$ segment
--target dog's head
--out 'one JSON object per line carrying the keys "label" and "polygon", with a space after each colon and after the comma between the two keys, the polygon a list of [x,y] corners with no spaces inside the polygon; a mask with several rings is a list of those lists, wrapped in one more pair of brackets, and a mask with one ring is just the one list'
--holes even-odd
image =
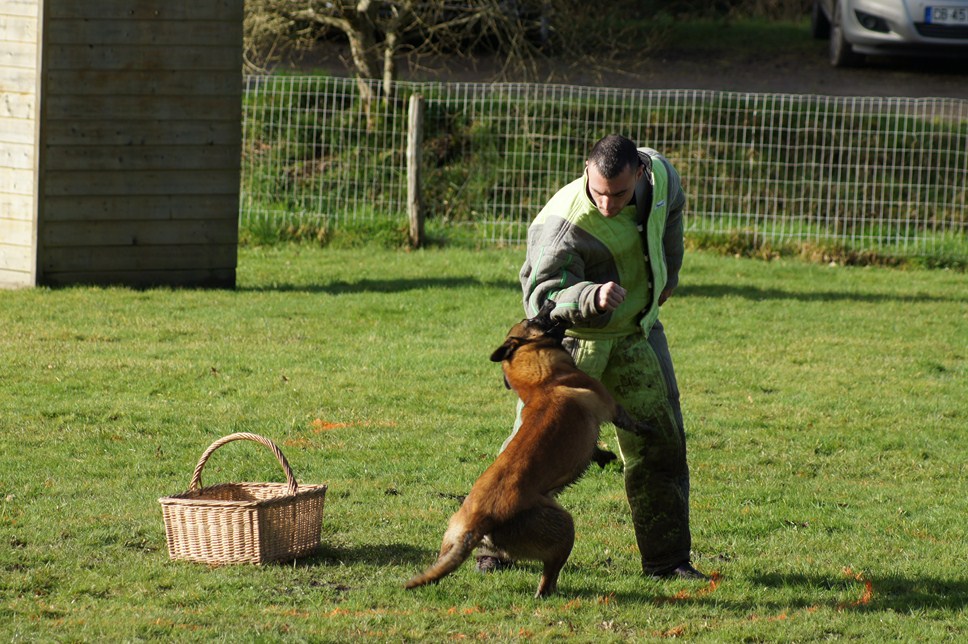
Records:
{"label": "dog's head", "polygon": [[566,322],[552,319],[551,314],[556,305],[553,301],[547,299],[536,316],[523,320],[511,328],[503,344],[494,351],[490,357],[491,361],[498,362],[511,359],[517,349],[524,345],[533,344],[549,347],[556,347],[561,348],[565,332],[570,325]]}

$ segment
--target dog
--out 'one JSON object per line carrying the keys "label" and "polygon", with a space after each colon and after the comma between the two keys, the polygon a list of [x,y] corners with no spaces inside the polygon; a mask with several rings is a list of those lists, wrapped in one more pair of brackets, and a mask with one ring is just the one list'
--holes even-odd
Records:
{"label": "dog", "polygon": [[566,325],[550,319],[555,302],[548,301],[534,318],[523,320],[510,329],[503,344],[490,355],[491,361],[501,362],[506,382],[524,402],[521,427],[505,449],[477,480],[458,511],[451,517],[436,562],[404,584],[408,590],[437,581],[459,568],[487,534],[493,544],[513,558],[542,561],[543,570],[535,597],[545,597],[556,592],[559,575],[574,545],[573,517],[553,498],[557,492],[578,480],[592,461],[603,456],[597,445],[600,426],[604,421],[637,433],[648,434],[651,428],[633,420],[613,398],[601,383],[578,369],[570,353],[562,346]]}

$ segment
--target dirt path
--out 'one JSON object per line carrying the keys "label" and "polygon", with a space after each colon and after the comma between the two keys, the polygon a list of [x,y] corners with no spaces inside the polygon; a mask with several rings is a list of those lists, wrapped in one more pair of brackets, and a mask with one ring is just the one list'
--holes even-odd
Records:
{"label": "dirt path", "polygon": [[[959,60],[871,58],[866,66],[854,69],[835,69],[826,61],[826,43],[817,41],[815,54],[786,54],[758,57],[745,54],[710,54],[676,50],[666,50],[638,64],[636,68],[609,72],[568,67],[544,68],[540,76],[549,82],[578,85],[651,89],[703,89],[741,92],[857,96],[968,98],[968,57]],[[499,61],[484,58],[472,61],[460,60],[430,61],[419,67],[411,66],[405,59],[399,62],[399,79],[404,80],[429,80],[475,82],[489,82],[494,80],[499,70]],[[333,46],[328,50],[322,49],[298,66],[304,70],[320,70],[339,75],[352,75],[342,48]]]}
{"label": "dirt path", "polygon": [[639,86],[651,88],[697,88],[732,91],[847,96],[872,96],[968,98],[968,58],[959,61],[930,59],[870,59],[866,66],[853,69],[832,68],[826,61],[824,45],[820,46],[815,57],[785,55],[763,60],[751,57],[714,60],[697,60],[694,55],[669,53],[668,64],[662,72],[653,71],[642,74]]}

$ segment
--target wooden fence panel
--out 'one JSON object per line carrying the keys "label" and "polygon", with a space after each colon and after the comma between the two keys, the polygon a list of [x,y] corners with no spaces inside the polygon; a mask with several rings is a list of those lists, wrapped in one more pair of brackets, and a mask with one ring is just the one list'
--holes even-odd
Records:
{"label": "wooden fence panel", "polygon": [[44,33],[44,80],[41,135],[44,142],[37,237],[41,283],[93,283],[234,285],[241,150],[241,43],[242,3],[225,0],[195,0],[191,3],[101,1],[49,0]]}
{"label": "wooden fence panel", "polygon": [[36,95],[39,75],[38,62],[38,39],[39,5],[33,0],[8,0],[0,4],[0,287],[13,287],[33,284],[35,277],[34,250],[34,227],[36,172]]}

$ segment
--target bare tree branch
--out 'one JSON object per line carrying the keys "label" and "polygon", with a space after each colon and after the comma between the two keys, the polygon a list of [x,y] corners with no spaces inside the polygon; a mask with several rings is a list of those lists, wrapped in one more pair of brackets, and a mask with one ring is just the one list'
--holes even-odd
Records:
{"label": "bare tree branch", "polygon": [[[480,55],[494,54],[500,59],[500,78],[536,79],[552,51],[586,70],[602,69],[605,73],[619,73],[630,56],[643,57],[660,39],[663,24],[670,24],[664,8],[693,0],[613,0],[597,3],[591,12],[586,0],[246,0],[246,15],[258,14],[259,20],[246,20],[247,60],[261,45],[263,52],[281,51],[265,33],[271,29],[281,30],[309,49],[320,38],[336,32],[346,37],[361,91],[370,92],[368,80],[380,80],[379,95],[391,97],[398,59],[405,54],[412,68],[439,54],[474,60]],[[643,24],[654,25],[655,37],[641,38]],[[775,0],[748,0],[752,2],[771,2]],[[262,32],[248,25],[264,27]]]}

